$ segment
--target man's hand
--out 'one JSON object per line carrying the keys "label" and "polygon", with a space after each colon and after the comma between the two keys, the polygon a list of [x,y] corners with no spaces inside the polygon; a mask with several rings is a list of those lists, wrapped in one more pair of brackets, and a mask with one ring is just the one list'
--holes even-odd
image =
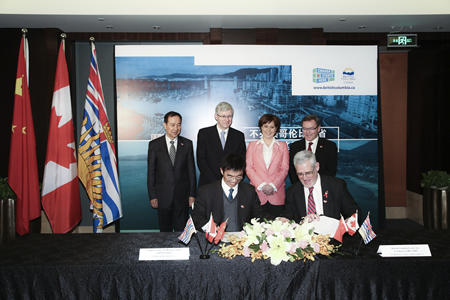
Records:
{"label": "man's hand", "polygon": [[314,221],[315,220],[320,221],[320,216],[317,214],[308,214],[303,220],[303,222],[306,221],[309,223]]}
{"label": "man's hand", "polygon": [[276,220],[278,220],[282,222],[283,223],[291,221],[290,220],[284,217],[277,217]]}
{"label": "man's hand", "polygon": [[152,199],[150,201],[151,206],[156,209],[158,208],[158,199],[156,198]]}
{"label": "man's hand", "polygon": [[189,207],[192,207],[193,202],[194,204],[195,198],[195,197],[189,197]]}

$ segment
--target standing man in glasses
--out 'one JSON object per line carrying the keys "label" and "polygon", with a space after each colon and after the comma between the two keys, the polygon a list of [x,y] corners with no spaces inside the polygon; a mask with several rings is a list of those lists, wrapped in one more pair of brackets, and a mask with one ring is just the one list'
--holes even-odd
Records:
{"label": "standing man in glasses", "polygon": [[304,139],[295,142],[290,145],[290,153],[289,176],[292,184],[299,182],[294,165],[293,160],[294,156],[299,152],[303,150],[308,150],[314,153],[318,162],[320,163],[320,174],[322,175],[335,176],[337,171],[337,162],[338,158],[337,153],[337,147],[335,143],[327,140],[318,136],[321,129],[321,124],[319,118],[315,115],[306,115],[302,121],[302,131]]}
{"label": "standing man in glasses", "polygon": [[192,217],[196,228],[199,230],[209,221],[211,213],[216,224],[220,224],[227,220],[226,232],[237,232],[242,230],[244,223],[250,223],[252,218],[269,219],[275,218],[264,211],[260,203],[260,201],[254,187],[248,183],[242,182],[244,175],[245,165],[245,161],[240,155],[231,153],[221,159],[219,168],[222,178],[199,188],[198,194],[193,211]]}
{"label": "standing man in glasses", "polygon": [[286,193],[285,205],[282,212],[282,221],[293,220],[299,224],[304,216],[309,222],[320,219],[319,215],[324,215],[336,219],[340,219],[341,214],[346,219],[356,212],[359,208],[347,188],[345,181],[339,178],[323,175],[319,175],[320,163],[316,161],[315,155],[310,151],[304,150],[299,152],[294,156],[293,161],[299,182],[289,187]]}
{"label": "standing man in glasses", "polygon": [[197,158],[197,165],[200,172],[199,183],[199,187],[222,178],[219,165],[221,158],[228,154],[233,153],[237,154],[245,160],[246,154],[246,147],[244,135],[243,133],[230,127],[233,120],[234,111],[232,106],[226,102],[221,102],[216,106],[214,116],[217,122],[217,124],[213,126],[200,129],[198,133],[197,142],[197,150],[196,154]]}

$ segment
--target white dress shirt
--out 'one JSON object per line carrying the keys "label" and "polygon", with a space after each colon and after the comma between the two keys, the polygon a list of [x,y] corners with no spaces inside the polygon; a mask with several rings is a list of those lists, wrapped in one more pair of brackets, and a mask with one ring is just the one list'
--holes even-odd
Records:
{"label": "white dress shirt", "polygon": [[[166,134],[165,136],[166,143],[168,150],[169,155],[170,153],[171,144],[170,141],[172,141]],[[174,142],[175,151],[177,151],[177,144],[178,136],[173,140]]]}
{"label": "white dress shirt", "polygon": [[[268,147],[263,138],[261,138],[256,144],[256,145],[261,144],[263,145],[263,156],[266,169],[269,169],[271,160],[272,159],[273,149],[273,145],[275,144],[279,145],[278,141],[274,138],[273,138],[271,143]],[[258,191],[261,191],[264,186],[268,184],[272,186],[275,192],[277,192],[277,189],[273,183],[269,183],[263,182],[257,188]]]}
{"label": "white dress shirt", "polygon": [[[223,178],[222,179],[221,183],[222,187],[222,188],[226,196],[228,197],[230,190],[231,186],[230,188],[225,182]],[[233,194],[232,192],[233,199],[235,198],[238,192],[238,183],[233,189]]]}
{"label": "white dress shirt", "polygon": [[225,142],[226,142],[228,135],[229,127],[225,130],[221,130],[217,124],[216,127],[218,132],[219,138],[220,140],[221,138],[221,132],[223,131],[225,132],[224,139],[225,137]]}
{"label": "white dress shirt", "polygon": [[313,140],[311,141],[307,141],[305,138],[305,150],[308,150],[309,146],[309,143],[312,142],[313,144],[311,145],[311,149],[313,153],[316,153],[317,146],[319,137],[317,137]]}

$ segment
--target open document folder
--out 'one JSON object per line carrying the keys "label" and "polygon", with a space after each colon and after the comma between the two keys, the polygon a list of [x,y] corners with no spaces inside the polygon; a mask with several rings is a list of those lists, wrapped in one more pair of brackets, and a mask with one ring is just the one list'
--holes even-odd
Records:
{"label": "open document folder", "polygon": [[313,220],[314,226],[314,232],[325,235],[329,234],[332,238],[336,232],[337,229],[339,224],[339,220],[329,217],[321,215],[320,217],[320,221],[315,220],[314,222]]}

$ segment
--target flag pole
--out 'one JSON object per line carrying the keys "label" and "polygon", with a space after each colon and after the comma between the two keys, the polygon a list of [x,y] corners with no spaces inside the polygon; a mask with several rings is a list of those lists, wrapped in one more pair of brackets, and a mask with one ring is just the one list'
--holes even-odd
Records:
{"label": "flag pole", "polygon": [[[357,252],[356,256],[357,255],[358,255],[363,241],[363,237],[360,233],[361,238],[360,242]],[[368,211],[368,214],[366,218],[370,216],[370,211]],[[359,234],[359,231],[358,232]]]}
{"label": "flag pole", "polygon": [[29,57],[28,44],[27,38],[28,30],[25,28],[23,28],[21,29],[24,43],[24,55],[26,68],[27,76],[27,84],[29,87],[29,68],[28,55]]}
{"label": "flag pole", "polygon": [[215,244],[213,239],[213,243],[212,241],[211,246],[207,252],[208,253],[211,251]]}
{"label": "flag pole", "polygon": [[205,251],[204,251],[206,255],[207,253],[207,251],[208,239],[210,235],[208,231],[207,236],[205,234]]}
{"label": "flag pole", "polygon": [[63,47],[64,53],[65,51],[65,41],[67,37],[68,36],[64,33],[63,33],[59,36],[61,36],[61,39]]}
{"label": "flag pole", "polygon": [[[357,255],[358,257],[359,249],[358,250],[356,249],[354,239],[349,239],[351,240],[351,244],[353,251],[355,254],[356,257]],[[356,209],[356,216],[357,214],[356,222],[359,228],[358,213],[358,209]]]}
{"label": "flag pole", "polygon": [[198,244],[201,251],[201,255],[204,255],[204,253],[201,246],[197,233],[196,231],[194,234]]}
{"label": "flag pole", "polygon": [[[26,28],[22,28],[21,31],[22,31],[22,35],[24,39],[24,49],[28,49],[27,46],[27,38],[26,40],[28,31]],[[26,60],[28,55],[28,51],[26,50],[24,50],[24,52],[25,60]],[[28,65],[27,67],[27,74],[28,72]]]}
{"label": "flag pole", "polygon": [[[204,253],[202,249],[200,241],[197,234],[198,231],[196,229],[194,224],[194,234],[196,239],[201,252],[201,255],[204,255]],[[189,215],[189,218],[192,219],[191,215]]]}

